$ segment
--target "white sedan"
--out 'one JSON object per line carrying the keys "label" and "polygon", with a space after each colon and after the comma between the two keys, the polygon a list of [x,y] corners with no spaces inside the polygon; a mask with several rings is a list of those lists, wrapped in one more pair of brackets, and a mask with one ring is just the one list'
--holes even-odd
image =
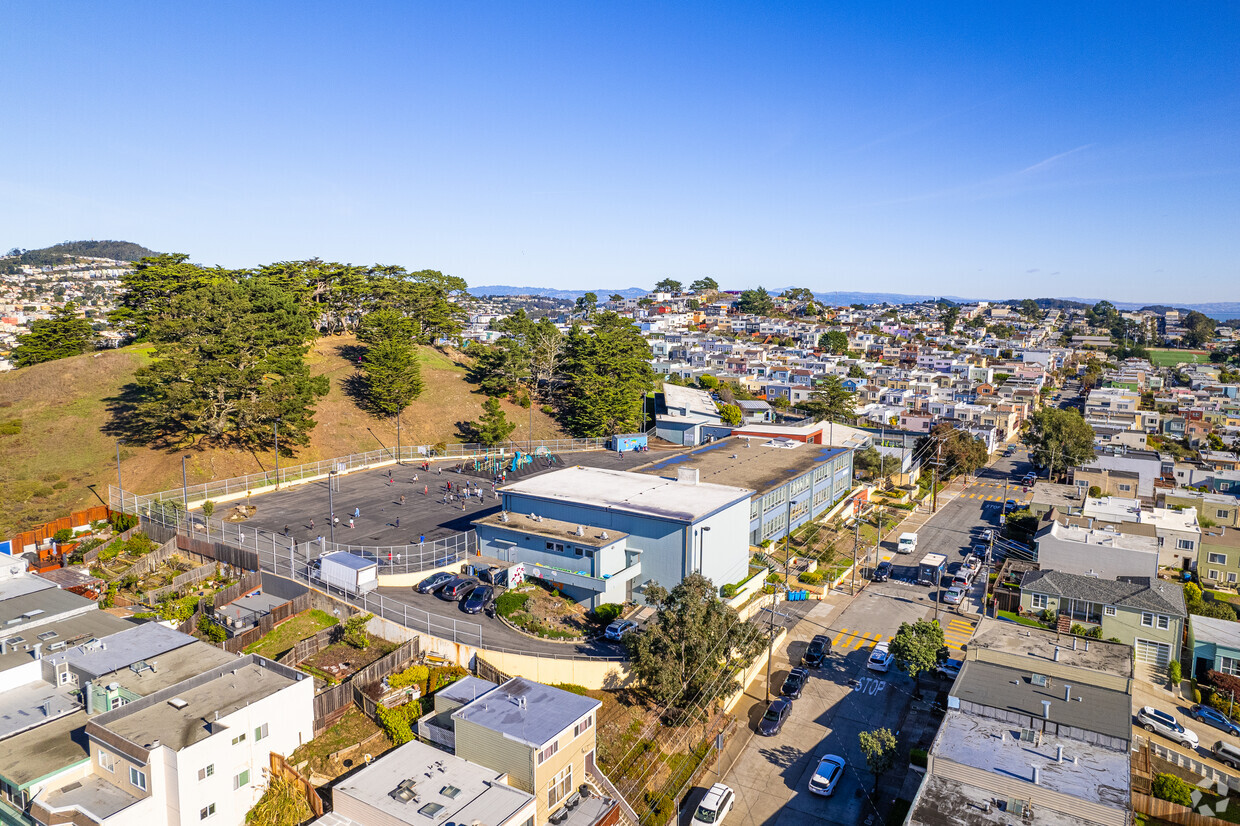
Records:
{"label": "white sedan", "polygon": [[879,642],[874,647],[866,664],[867,669],[879,672],[888,672],[894,657],[888,652],[888,642]]}

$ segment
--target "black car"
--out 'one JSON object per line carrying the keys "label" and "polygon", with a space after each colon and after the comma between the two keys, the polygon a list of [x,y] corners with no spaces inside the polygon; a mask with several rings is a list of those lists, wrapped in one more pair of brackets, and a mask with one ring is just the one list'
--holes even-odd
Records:
{"label": "black car", "polygon": [[788,676],[785,680],[780,692],[781,696],[787,699],[792,700],[798,699],[801,695],[804,687],[810,676],[808,670],[804,668],[793,668]]}
{"label": "black car", "polygon": [[416,587],[417,592],[423,594],[428,594],[432,593],[442,586],[450,582],[455,578],[453,574],[446,572],[439,572],[428,577],[421,581]]}
{"label": "black car", "polygon": [[872,581],[879,582],[889,581],[893,566],[890,561],[881,561],[875,568],[872,573]]}
{"label": "black car", "polygon": [[831,650],[831,641],[826,635],[816,635],[812,639],[802,659],[803,665],[813,668],[821,667]]}
{"label": "black car", "polygon": [[770,705],[758,725],[758,733],[763,736],[773,736],[779,733],[791,710],[792,706],[791,701],[784,699],[776,699]]}
{"label": "black car", "polygon": [[494,594],[492,586],[480,584],[472,590],[462,604],[463,610],[468,613],[473,614],[481,613],[491,602]]}
{"label": "black car", "polygon": [[1015,511],[1020,509],[1020,505],[1015,499],[1007,499],[1003,506],[1003,512],[1007,513],[1011,511]]}
{"label": "black car", "polygon": [[477,584],[476,580],[466,577],[456,577],[439,589],[436,595],[441,599],[448,601],[456,601],[460,599]]}

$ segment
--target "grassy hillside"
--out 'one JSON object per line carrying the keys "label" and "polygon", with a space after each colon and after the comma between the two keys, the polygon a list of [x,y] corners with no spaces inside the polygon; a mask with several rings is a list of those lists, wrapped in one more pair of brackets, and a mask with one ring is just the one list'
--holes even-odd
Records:
{"label": "grassy hillside", "polygon": [[[108,420],[107,398],[115,396],[150,357],[150,347],[141,345],[51,362],[0,375],[0,538],[99,502],[87,486],[94,484],[105,501],[108,484],[116,485],[116,443],[100,430]],[[356,373],[355,341],[350,335],[319,339],[308,358],[313,372],[331,377],[331,393],[319,401],[312,441],[294,457],[281,456],[282,466],[327,458],[395,444],[395,420],[378,420],[358,409],[345,391],[346,381]],[[456,441],[456,422],[477,419],[484,399],[464,379],[466,365],[460,354],[424,347],[420,349],[426,390],[402,415],[402,444],[430,444]],[[165,452],[123,444],[120,459],[125,488],[145,493],[176,487],[181,484],[181,456],[186,454],[189,483],[264,471],[273,467],[275,453],[196,448]],[[564,435],[552,419],[533,409],[533,439],[548,439]],[[518,426],[513,435],[517,440],[527,438],[529,411],[505,402],[505,412]]]}

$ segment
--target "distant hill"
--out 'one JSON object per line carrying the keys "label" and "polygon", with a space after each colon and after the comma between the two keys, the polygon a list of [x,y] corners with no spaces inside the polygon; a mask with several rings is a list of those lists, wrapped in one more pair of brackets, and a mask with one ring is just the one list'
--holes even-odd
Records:
{"label": "distant hill", "polygon": [[125,241],[104,240],[100,241],[68,241],[41,249],[31,250],[12,249],[6,257],[0,259],[0,271],[15,272],[22,266],[52,266],[76,257],[106,258],[123,261],[135,261],[143,257],[159,254],[136,243]]}
{"label": "distant hill", "polygon": [[605,301],[613,294],[618,294],[625,298],[640,298],[651,291],[640,288],[612,289],[574,290],[563,290],[540,287],[514,287],[501,285],[469,287],[468,292],[475,297],[488,296],[514,296],[535,295],[559,299],[574,300],[584,295],[588,292],[594,292],[599,298],[600,302]]}

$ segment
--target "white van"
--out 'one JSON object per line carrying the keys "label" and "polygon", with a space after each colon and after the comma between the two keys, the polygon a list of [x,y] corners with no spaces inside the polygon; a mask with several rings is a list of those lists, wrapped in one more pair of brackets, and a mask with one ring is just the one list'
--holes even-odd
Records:
{"label": "white van", "polygon": [[897,547],[897,552],[901,554],[910,554],[915,550],[917,543],[917,533],[904,533],[899,537]]}

